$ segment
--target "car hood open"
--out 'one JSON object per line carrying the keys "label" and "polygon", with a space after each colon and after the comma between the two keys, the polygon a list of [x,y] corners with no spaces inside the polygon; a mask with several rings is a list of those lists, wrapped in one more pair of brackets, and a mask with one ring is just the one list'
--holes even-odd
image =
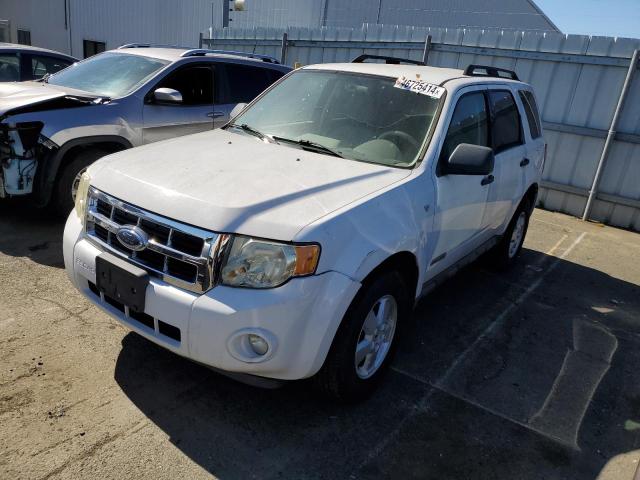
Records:
{"label": "car hood open", "polygon": [[76,105],[89,102],[99,97],[83,91],[76,90],[49,84],[42,82],[7,82],[5,83],[0,83],[0,118],[4,117],[12,113],[19,113],[24,110],[32,111],[38,108],[44,110],[51,108],[64,108],[64,104],[60,102],[68,101],[68,105]]}
{"label": "car hood open", "polygon": [[266,144],[256,138],[219,130],[151,144],[105,157],[91,168],[92,185],[102,191],[141,208],[185,223],[219,232],[238,233],[287,241],[295,239],[295,235],[306,225],[356,200],[386,187],[407,177],[412,171],[349,160],[273,144]]}

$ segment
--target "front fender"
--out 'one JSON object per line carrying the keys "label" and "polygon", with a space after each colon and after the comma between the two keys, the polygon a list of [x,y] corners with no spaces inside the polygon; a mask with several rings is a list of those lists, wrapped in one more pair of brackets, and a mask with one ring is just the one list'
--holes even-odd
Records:
{"label": "front fender", "polygon": [[352,205],[303,229],[297,237],[302,241],[315,241],[321,243],[322,249],[318,272],[336,271],[348,276],[356,281],[361,282],[375,269],[392,255],[402,252],[409,252],[415,256],[419,272],[419,286],[426,269],[429,231],[433,223],[433,208],[425,210],[425,203],[432,200],[433,190],[425,186],[421,176],[413,179],[374,197],[365,199],[356,205]]}
{"label": "front fender", "polygon": [[37,193],[36,204],[39,206],[44,206],[48,204],[51,198],[55,181],[64,157],[70,150],[76,147],[104,144],[118,144],[124,149],[132,148],[132,144],[124,137],[113,135],[96,135],[73,139],[67,142],[56,150],[52,150],[45,157],[41,159],[41,165],[36,175]]}

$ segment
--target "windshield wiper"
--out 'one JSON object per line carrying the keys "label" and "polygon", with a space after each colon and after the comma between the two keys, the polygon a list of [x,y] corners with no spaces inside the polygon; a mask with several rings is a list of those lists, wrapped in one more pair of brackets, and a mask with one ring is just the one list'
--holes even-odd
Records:
{"label": "windshield wiper", "polygon": [[231,127],[240,129],[246,132],[263,140],[265,139],[272,140],[272,137],[268,135],[263,133],[256,129],[246,124],[230,124],[229,126]]}
{"label": "windshield wiper", "polygon": [[273,139],[278,142],[282,142],[295,144],[300,145],[303,149],[325,154],[341,158],[345,158],[341,154],[334,150],[324,145],[306,139],[298,140],[290,139],[276,136],[272,136]]}
{"label": "windshield wiper", "polygon": [[53,75],[51,73],[47,73],[39,80],[37,81],[44,83],[48,83],[49,78]]}

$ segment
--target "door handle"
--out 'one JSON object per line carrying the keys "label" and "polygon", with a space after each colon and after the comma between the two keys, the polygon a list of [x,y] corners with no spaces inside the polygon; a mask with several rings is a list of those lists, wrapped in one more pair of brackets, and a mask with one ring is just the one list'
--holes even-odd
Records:
{"label": "door handle", "polygon": [[520,162],[520,166],[523,167],[527,166],[530,162],[531,161],[527,158],[525,158]]}
{"label": "door handle", "polygon": [[207,117],[212,118],[218,118],[224,116],[225,114],[224,112],[214,111],[215,112],[210,112],[206,114]]}
{"label": "door handle", "polygon": [[484,177],[481,182],[481,185],[484,186],[492,183],[494,180],[495,179],[493,175],[487,175],[489,176]]}

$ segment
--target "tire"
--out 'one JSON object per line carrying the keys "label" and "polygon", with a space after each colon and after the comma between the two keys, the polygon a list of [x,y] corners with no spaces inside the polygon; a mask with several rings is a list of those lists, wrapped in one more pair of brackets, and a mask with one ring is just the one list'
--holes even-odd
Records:
{"label": "tire", "polygon": [[62,217],[66,217],[74,207],[75,199],[72,194],[74,183],[78,181],[80,175],[94,162],[110,152],[98,149],[89,149],[81,152],[65,165],[59,175],[54,190],[51,207],[55,214]]}
{"label": "tire", "polygon": [[499,270],[507,270],[515,264],[521,251],[528,228],[531,211],[531,205],[527,200],[523,200],[511,220],[500,242],[493,248],[489,257],[493,268]]}
{"label": "tire", "polygon": [[[379,275],[361,289],[344,316],[323,366],[315,377],[315,384],[325,396],[342,403],[354,403],[365,399],[373,393],[388,367],[394,355],[402,325],[409,313],[410,300],[405,283],[398,272],[387,272]],[[395,322],[382,323],[387,328],[379,328],[380,322],[373,321],[384,317],[383,310],[392,313],[395,307]],[[357,365],[356,354],[359,345],[362,361]],[[372,333],[373,324],[378,332]],[[372,313],[374,317],[368,317]]]}

